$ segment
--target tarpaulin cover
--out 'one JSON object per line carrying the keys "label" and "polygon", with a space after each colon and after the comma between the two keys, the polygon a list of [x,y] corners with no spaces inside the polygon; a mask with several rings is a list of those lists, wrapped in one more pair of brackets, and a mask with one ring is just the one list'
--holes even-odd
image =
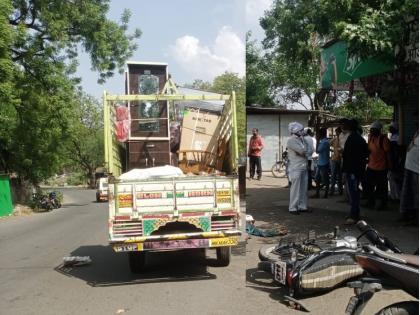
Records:
{"label": "tarpaulin cover", "polygon": [[116,107],[116,115],[117,121],[129,120],[128,119],[128,108],[125,106],[121,106],[121,105]]}
{"label": "tarpaulin cover", "polygon": [[133,169],[128,172],[121,174],[119,177],[120,180],[143,180],[153,178],[166,178],[181,177],[185,177],[181,169],[177,167],[167,165],[165,166],[155,167],[143,169]]}

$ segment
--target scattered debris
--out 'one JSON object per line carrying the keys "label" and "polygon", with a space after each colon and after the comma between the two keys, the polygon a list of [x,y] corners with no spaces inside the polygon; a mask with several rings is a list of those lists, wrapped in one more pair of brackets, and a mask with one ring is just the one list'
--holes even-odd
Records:
{"label": "scattered debris", "polygon": [[121,314],[126,312],[127,311],[129,310],[127,309],[118,309],[116,312],[116,314]]}
{"label": "scattered debris", "polygon": [[72,256],[68,257],[63,257],[63,266],[66,267],[80,266],[90,264],[92,261],[89,256]]}
{"label": "scattered debris", "polygon": [[16,204],[13,211],[12,215],[15,216],[31,215],[33,212],[33,210],[28,206],[21,204]]}
{"label": "scattered debris", "polygon": [[288,232],[286,228],[277,229],[263,230],[256,227],[254,218],[250,215],[246,215],[246,232],[250,235],[266,237],[270,237],[284,235],[288,234]]}

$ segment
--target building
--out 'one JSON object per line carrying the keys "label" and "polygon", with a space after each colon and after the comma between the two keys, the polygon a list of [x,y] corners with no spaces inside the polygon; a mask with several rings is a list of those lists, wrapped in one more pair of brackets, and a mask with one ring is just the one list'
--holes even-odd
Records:
{"label": "building", "polygon": [[288,110],[281,108],[248,107],[246,109],[247,121],[247,144],[249,144],[249,140],[252,135],[252,129],[257,128],[262,136],[265,144],[262,156],[262,171],[270,171],[276,160],[280,158],[282,153],[286,148],[287,140],[290,135],[288,128],[289,122],[298,122],[305,126],[309,125],[308,124],[309,117],[313,111],[307,110]]}

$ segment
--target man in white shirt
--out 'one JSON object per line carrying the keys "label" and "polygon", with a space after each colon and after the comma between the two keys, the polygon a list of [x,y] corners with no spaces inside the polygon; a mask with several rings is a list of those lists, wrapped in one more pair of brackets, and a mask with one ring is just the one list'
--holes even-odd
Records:
{"label": "man in white shirt", "polygon": [[290,182],[291,180],[289,207],[289,212],[292,214],[299,214],[299,211],[307,211],[307,185],[308,181],[307,176],[307,151],[305,143],[303,139],[303,126],[299,123],[293,122],[289,124],[289,131],[291,135],[287,142],[287,146],[289,162],[288,166],[289,178]]}
{"label": "man in white shirt", "polygon": [[313,134],[312,130],[308,127],[304,129],[304,141],[306,146],[307,152],[306,157],[307,155],[308,165],[307,169],[308,183],[308,189],[309,191],[312,187],[313,189],[312,182],[312,168],[316,165],[312,165],[313,159],[317,157],[316,148],[316,140],[313,136]]}

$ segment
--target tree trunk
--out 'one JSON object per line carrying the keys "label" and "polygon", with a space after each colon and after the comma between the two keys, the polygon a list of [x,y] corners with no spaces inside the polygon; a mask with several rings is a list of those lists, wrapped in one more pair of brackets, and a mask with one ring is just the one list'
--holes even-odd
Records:
{"label": "tree trunk", "polygon": [[89,187],[90,189],[94,189],[96,186],[96,182],[95,169],[90,169],[89,172],[88,177],[89,175]]}

